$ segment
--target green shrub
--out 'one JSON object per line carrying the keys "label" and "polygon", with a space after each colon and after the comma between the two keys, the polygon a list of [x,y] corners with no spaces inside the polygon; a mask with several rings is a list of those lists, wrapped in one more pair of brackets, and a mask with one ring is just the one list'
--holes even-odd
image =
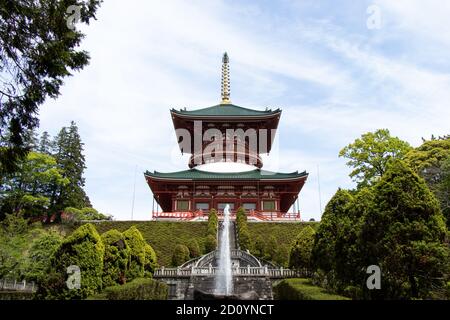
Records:
{"label": "green shrub", "polygon": [[145,278],[137,278],[130,282],[123,285],[119,285],[106,288],[104,291],[105,295],[108,300],[166,300],[168,295],[168,288],[166,284],[162,282],[157,281],[153,279]]}
{"label": "green shrub", "polygon": [[172,265],[175,266],[179,266],[183,264],[185,262],[189,260],[189,250],[187,246],[180,244],[178,244],[175,248],[173,253],[172,260]]}
{"label": "green shrub", "polygon": [[[81,226],[65,239],[56,251],[52,260],[52,268],[41,286],[42,288],[41,295],[51,299],[55,298],[60,299],[83,299],[98,292],[102,287],[103,259],[105,249],[100,236],[92,224],[86,224]],[[69,266],[76,266],[79,268],[81,277],[81,285],[79,289],[69,289],[65,282],[74,274],[67,274]]]}
{"label": "green shrub", "polygon": [[309,279],[296,278],[292,279],[286,279],[281,281],[273,287],[274,297],[277,300],[348,300],[348,298],[338,295],[327,292],[326,290],[320,287],[312,285]]}
{"label": "green shrub", "polygon": [[286,245],[282,244],[284,245],[279,246],[277,250],[275,258],[273,262],[278,265],[281,266],[286,267],[288,266],[289,252],[289,251]]}
{"label": "green shrub", "polygon": [[207,234],[210,235],[216,236],[218,227],[218,217],[217,212],[213,207],[210,211],[208,218],[208,221]]}
{"label": "green shrub", "polygon": [[250,234],[248,230],[248,228],[246,224],[243,224],[239,232],[239,241],[240,249],[243,250],[251,250],[252,246],[251,245],[251,241]]}
{"label": "green shrub", "polygon": [[154,271],[158,266],[157,261],[157,257],[155,252],[152,247],[148,244],[146,244],[145,247],[145,253],[144,272],[146,277],[150,277],[153,275]]}
{"label": "green shrub", "polygon": [[58,233],[53,231],[49,231],[44,233],[33,241],[29,250],[29,257],[28,255],[29,263],[25,275],[26,279],[30,281],[34,281],[40,283],[47,275],[48,270],[51,266],[51,259],[61,244],[62,242],[62,237]]}
{"label": "green shrub", "polygon": [[145,247],[146,243],[142,235],[138,229],[134,225],[127,230],[123,234],[127,243],[131,250],[130,261],[129,267],[126,274],[126,278],[129,280],[136,278],[141,278],[144,276],[145,254]]}
{"label": "green shrub", "polygon": [[258,235],[255,240],[252,252],[255,256],[262,258],[264,258],[264,257],[266,253],[266,244],[264,240],[261,235]]}
{"label": "green shrub", "polygon": [[187,245],[189,250],[190,256],[190,258],[195,258],[200,256],[201,254],[200,248],[198,242],[194,239],[190,239]]}
{"label": "green shrub", "polygon": [[314,242],[315,233],[314,229],[308,226],[301,230],[295,242],[291,248],[289,255],[289,267],[296,269],[311,269],[311,258]]}
{"label": "green shrub", "polygon": [[131,254],[131,250],[127,243],[123,234],[115,229],[112,229],[102,234],[102,240],[105,246],[104,264],[103,273],[103,287],[112,286],[118,284],[122,284],[126,282],[126,276]]}
{"label": "green shrub", "polygon": [[114,228],[122,232],[123,232],[133,225],[135,225],[139,230],[147,243],[151,245],[155,252],[157,257],[159,266],[170,266],[174,248],[179,243],[187,244],[191,239],[195,239],[198,243],[200,248],[204,250],[205,246],[207,231],[207,222],[173,221],[144,221],[140,222],[132,221],[106,221],[94,224],[100,233],[103,233],[110,229]]}
{"label": "green shrub", "polygon": [[266,248],[266,256],[265,254],[264,258],[271,261],[274,261],[276,258],[277,253],[279,249],[279,247],[278,243],[276,239],[272,234],[269,238]]}
{"label": "green shrub", "polygon": [[210,234],[206,237],[205,248],[205,252],[203,253],[207,253],[216,250],[217,246],[217,240],[216,238],[217,237]]}

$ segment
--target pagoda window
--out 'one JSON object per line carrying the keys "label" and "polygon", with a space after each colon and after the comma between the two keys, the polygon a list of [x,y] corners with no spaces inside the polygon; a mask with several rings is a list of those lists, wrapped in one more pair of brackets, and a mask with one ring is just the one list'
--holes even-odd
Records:
{"label": "pagoda window", "polygon": [[189,201],[187,200],[177,200],[176,205],[178,211],[185,211],[189,210]]}
{"label": "pagoda window", "polygon": [[275,201],[263,201],[263,211],[272,211],[276,210],[276,206]]}
{"label": "pagoda window", "polygon": [[256,210],[256,203],[243,203],[243,208],[248,211],[255,210]]}
{"label": "pagoda window", "polygon": [[194,205],[196,206],[196,210],[200,210],[207,211],[209,210],[209,203],[205,202],[198,202]]}

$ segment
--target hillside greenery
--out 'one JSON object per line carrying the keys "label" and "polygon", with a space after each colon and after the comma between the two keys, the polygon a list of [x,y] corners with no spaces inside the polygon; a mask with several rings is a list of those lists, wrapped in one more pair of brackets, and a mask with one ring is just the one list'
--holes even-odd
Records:
{"label": "hillside greenery", "polygon": [[141,233],[146,243],[150,244],[156,253],[158,266],[171,266],[172,258],[173,253],[177,244],[188,245],[192,240],[196,241],[201,252],[205,252],[206,239],[208,224],[205,222],[179,222],[157,221],[107,221],[94,224],[99,233],[103,233],[111,229],[115,229],[122,232],[134,225]]}

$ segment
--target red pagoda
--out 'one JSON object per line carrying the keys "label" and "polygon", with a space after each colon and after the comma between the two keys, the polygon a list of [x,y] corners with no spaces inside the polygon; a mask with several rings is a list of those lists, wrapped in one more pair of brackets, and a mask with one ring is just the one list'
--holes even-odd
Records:
{"label": "red pagoda", "polygon": [[281,109],[263,111],[245,108],[232,104],[230,98],[229,59],[225,52],[222,61],[222,100],[220,104],[210,107],[193,110],[170,110],[181,153],[191,154],[187,170],[166,173],[146,171],[144,175],[157,203],[162,208],[161,212],[153,210],[153,218],[187,219],[203,219],[213,207],[221,213],[227,203],[234,212],[241,206],[247,211],[250,220],[300,220],[300,211],[288,212],[289,208],[294,207],[300,192],[308,176],[307,172],[282,173],[262,170],[263,163],[260,154],[270,154],[272,145],[281,115]]}

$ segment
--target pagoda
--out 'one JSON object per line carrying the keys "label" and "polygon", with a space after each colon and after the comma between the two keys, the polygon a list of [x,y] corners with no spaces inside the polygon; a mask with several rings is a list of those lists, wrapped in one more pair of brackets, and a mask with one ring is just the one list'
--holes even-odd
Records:
{"label": "pagoda", "polygon": [[230,97],[229,57],[225,52],[222,61],[221,104],[195,110],[171,109],[170,112],[181,153],[191,154],[188,165],[189,169],[175,172],[152,172],[146,171],[144,175],[157,203],[162,210],[153,210],[153,218],[190,219],[203,219],[213,207],[221,214],[226,204],[230,205],[231,211],[235,212],[240,206],[245,209],[250,219],[263,220],[300,220],[300,211],[288,212],[291,207],[295,207],[300,192],[308,176],[305,171],[301,172],[282,173],[263,170],[263,162],[259,154],[270,153],[282,111],[278,109],[255,110],[232,104]]}

